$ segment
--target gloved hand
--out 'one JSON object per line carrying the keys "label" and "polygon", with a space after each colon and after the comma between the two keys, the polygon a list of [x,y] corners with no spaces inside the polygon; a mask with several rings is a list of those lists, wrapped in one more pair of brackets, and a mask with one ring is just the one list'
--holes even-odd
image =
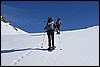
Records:
{"label": "gloved hand", "polygon": [[47,32],[46,27],[44,28],[44,32]]}
{"label": "gloved hand", "polygon": [[60,26],[62,23],[63,22],[60,22]]}
{"label": "gloved hand", "polygon": [[47,32],[47,30],[44,30],[44,32]]}

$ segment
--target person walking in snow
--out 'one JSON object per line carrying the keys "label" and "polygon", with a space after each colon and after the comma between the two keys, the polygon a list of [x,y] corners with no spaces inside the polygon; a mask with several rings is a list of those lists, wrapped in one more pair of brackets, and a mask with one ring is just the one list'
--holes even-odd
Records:
{"label": "person walking in snow", "polygon": [[56,30],[57,34],[60,34],[60,25],[63,23],[59,20],[61,19],[59,17],[58,20],[56,22]]}
{"label": "person walking in snow", "polygon": [[[46,26],[44,29],[45,32],[47,32],[48,38],[48,46],[49,46],[48,50],[53,50],[55,48],[54,43],[54,30],[56,27],[54,21],[55,20],[51,17],[49,17],[47,21]],[[51,43],[51,39],[52,41],[52,46]]]}

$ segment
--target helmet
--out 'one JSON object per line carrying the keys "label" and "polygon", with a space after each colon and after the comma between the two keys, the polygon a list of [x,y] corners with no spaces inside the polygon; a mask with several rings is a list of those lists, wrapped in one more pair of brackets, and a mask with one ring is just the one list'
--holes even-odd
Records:
{"label": "helmet", "polygon": [[53,17],[48,17],[48,21],[54,21]]}
{"label": "helmet", "polygon": [[60,20],[60,18],[57,19]]}

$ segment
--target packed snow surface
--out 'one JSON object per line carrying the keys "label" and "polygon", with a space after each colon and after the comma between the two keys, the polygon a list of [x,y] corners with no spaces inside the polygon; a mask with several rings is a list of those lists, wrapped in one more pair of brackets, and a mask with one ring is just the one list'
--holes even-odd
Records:
{"label": "packed snow surface", "polygon": [[56,49],[51,52],[48,52],[47,47],[48,49],[48,41],[47,34],[45,33],[35,33],[29,34],[19,29],[17,31],[12,27],[5,23],[1,22],[1,66],[99,66],[99,26],[96,26],[84,29],[79,30],[67,31],[61,31],[61,34],[59,35],[57,35],[55,31],[55,43]]}

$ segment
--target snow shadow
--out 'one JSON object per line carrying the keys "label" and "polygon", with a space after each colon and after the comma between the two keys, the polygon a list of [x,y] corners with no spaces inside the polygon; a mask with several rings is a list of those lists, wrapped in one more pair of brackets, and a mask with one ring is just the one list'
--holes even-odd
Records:
{"label": "snow shadow", "polygon": [[42,36],[47,34],[32,34],[34,35],[30,35],[33,36]]}
{"label": "snow shadow", "polygon": [[47,51],[49,49],[45,48],[36,48],[31,50],[40,50]]}
{"label": "snow shadow", "polygon": [[38,48],[27,48],[23,49],[15,49],[5,50],[1,50],[1,53],[10,53],[19,51],[32,50],[41,50],[46,51],[48,49]]}

